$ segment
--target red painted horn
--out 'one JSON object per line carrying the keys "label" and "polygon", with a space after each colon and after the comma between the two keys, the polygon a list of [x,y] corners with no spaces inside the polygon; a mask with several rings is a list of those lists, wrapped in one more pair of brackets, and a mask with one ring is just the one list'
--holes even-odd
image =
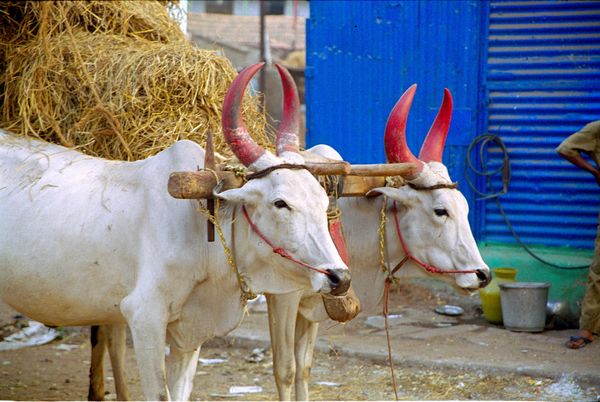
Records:
{"label": "red painted horn", "polygon": [[279,155],[284,152],[292,152],[299,153],[299,140],[298,136],[299,126],[299,99],[296,85],[288,70],[279,64],[275,64],[281,78],[283,90],[283,110],[282,119],[276,137],[276,153]]}
{"label": "red painted horn", "polygon": [[390,113],[386,125],[384,137],[384,143],[387,160],[391,163],[405,163],[403,162],[415,163],[420,167],[414,172],[415,176],[421,171],[422,165],[418,159],[413,155],[408,146],[406,140],[406,126],[408,115],[416,90],[417,85],[413,84],[400,98]]}
{"label": "red painted horn", "polygon": [[442,162],[442,156],[451,120],[453,102],[451,94],[449,90],[445,87],[444,92],[444,97],[438,113],[426,137],[419,154],[419,159],[425,162],[432,162],[430,161]]}
{"label": "red painted horn", "polygon": [[232,151],[245,166],[249,166],[265,153],[265,150],[252,139],[243,123],[241,114],[242,100],[245,90],[249,82],[256,73],[265,63],[257,63],[246,68],[238,74],[230,86],[223,102],[222,115],[222,126],[224,137]]}

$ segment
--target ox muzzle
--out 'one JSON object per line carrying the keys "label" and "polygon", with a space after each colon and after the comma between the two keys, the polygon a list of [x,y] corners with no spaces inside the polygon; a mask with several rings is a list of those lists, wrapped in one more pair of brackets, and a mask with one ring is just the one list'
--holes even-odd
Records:
{"label": "ox muzzle", "polygon": [[489,271],[490,270],[486,271],[479,269],[477,270],[476,271],[476,275],[479,281],[479,289],[481,289],[485,287],[490,283],[491,279],[491,275]]}
{"label": "ox muzzle", "polygon": [[327,269],[327,278],[330,285],[331,291],[331,295],[338,296],[345,295],[350,287],[351,281],[351,275],[349,269],[336,268],[334,269]]}

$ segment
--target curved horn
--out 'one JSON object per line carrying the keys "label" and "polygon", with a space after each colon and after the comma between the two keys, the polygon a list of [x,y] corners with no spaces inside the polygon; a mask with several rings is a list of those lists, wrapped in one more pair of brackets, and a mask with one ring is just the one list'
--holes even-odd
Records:
{"label": "curved horn", "polygon": [[232,151],[243,164],[248,167],[264,154],[265,150],[261,147],[252,139],[243,123],[241,115],[242,100],[246,86],[254,75],[265,63],[258,63],[248,67],[241,71],[231,84],[223,102],[222,115],[222,126],[224,137]]}
{"label": "curved horn", "polygon": [[398,163],[407,162],[418,163],[418,159],[414,156],[408,147],[406,140],[406,124],[409,111],[413,100],[417,85],[413,84],[410,88],[405,91],[398,101],[390,113],[387,120],[384,137],[384,142],[385,150],[388,162],[393,163]]}
{"label": "curved horn", "polygon": [[276,142],[277,156],[284,152],[292,152],[299,153],[299,140],[298,136],[299,126],[299,99],[296,85],[288,70],[279,64],[275,64],[281,78],[283,90],[283,108],[282,117],[276,137]]}
{"label": "curved horn", "polygon": [[444,92],[444,97],[438,113],[425,139],[419,154],[419,159],[425,162],[435,161],[438,162],[442,162],[442,157],[447,136],[451,120],[453,102],[451,94],[449,90],[445,87]]}

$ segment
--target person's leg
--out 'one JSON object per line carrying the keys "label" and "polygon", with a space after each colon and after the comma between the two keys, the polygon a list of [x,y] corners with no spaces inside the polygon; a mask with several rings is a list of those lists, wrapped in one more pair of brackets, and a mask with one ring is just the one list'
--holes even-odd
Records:
{"label": "person's leg", "polygon": [[598,334],[600,331],[600,231],[596,238],[594,258],[590,266],[588,282],[585,294],[582,303],[579,329],[576,335],[572,336],[566,344],[567,348],[576,349],[582,348],[593,341],[593,334]]}

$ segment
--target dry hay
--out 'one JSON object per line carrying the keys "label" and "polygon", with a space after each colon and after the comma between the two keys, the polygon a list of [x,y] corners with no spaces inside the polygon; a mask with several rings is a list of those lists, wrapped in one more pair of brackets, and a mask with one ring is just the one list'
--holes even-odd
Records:
{"label": "dry hay", "polygon": [[[70,147],[75,147],[88,154],[117,160],[138,160],[154,154],[180,139],[191,139],[204,146],[207,130],[215,133],[215,149],[220,153],[231,155],[221,133],[221,107],[226,91],[237,73],[229,61],[211,51],[198,49],[187,41],[177,25],[169,16],[164,3],[150,1],[118,2],[6,2],[0,4],[0,66],[6,67],[0,82],[0,102],[2,106],[1,127],[16,134],[35,137]],[[243,107],[244,118],[249,131],[260,145],[271,147],[265,132],[265,117],[254,98],[245,96]]]}

